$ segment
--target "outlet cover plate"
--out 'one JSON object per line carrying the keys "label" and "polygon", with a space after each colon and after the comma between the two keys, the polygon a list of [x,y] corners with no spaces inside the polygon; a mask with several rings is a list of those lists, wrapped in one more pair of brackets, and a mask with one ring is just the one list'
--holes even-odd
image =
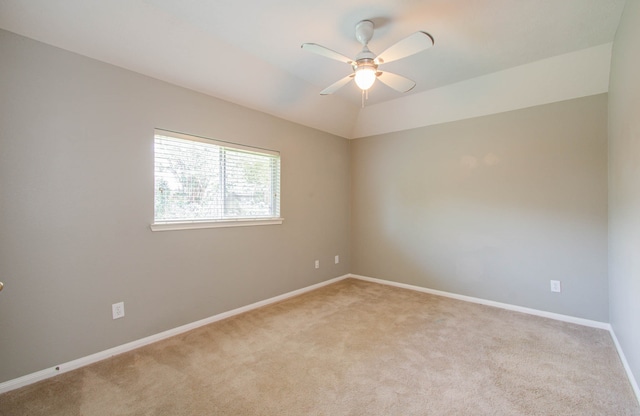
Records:
{"label": "outlet cover plate", "polygon": [[561,291],[561,282],[558,280],[550,280],[550,288],[551,292],[555,292],[560,293]]}
{"label": "outlet cover plate", "polygon": [[125,315],[124,306],[124,302],[120,302],[118,303],[112,304],[112,316],[114,320],[116,319],[123,318]]}

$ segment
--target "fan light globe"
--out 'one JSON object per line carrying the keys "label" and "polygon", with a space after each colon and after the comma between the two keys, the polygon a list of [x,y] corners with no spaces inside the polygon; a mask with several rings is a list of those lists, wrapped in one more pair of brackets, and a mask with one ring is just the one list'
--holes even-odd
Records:
{"label": "fan light globe", "polygon": [[365,67],[358,68],[355,73],[355,81],[358,87],[362,90],[368,90],[372,86],[375,81],[376,77],[376,71],[373,67],[363,66]]}

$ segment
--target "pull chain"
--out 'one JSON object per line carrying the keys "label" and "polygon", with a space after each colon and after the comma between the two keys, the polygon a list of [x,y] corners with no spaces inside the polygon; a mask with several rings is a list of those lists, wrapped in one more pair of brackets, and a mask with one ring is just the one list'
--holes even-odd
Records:
{"label": "pull chain", "polygon": [[362,108],[366,107],[365,106],[365,100],[368,100],[368,90],[362,90],[361,101]]}

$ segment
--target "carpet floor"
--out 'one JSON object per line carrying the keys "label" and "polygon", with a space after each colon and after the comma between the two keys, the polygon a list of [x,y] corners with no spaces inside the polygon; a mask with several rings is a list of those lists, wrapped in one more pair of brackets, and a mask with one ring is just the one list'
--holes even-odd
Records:
{"label": "carpet floor", "polygon": [[300,296],[220,321],[163,341],[0,395],[0,416],[37,415],[172,415],[568,415],[640,415],[640,409],[608,331],[601,330],[349,278]]}

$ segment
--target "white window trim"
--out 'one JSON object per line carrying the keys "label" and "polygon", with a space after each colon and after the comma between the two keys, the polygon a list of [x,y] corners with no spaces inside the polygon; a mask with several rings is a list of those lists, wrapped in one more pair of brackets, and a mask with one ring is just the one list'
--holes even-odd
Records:
{"label": "white window trim", "polygon": [[[267,225],[281,225],[285,218],[279,217],[277,218],[241,218],[235,219],[179,221],[151,222],[150,227],[151,231],[169,231],[197,229],[236,227],[254,226]],[[241,145],[236,143],[190,135],[163,129],[154,129],[154,135],[159,134],[186,140],[195,141],[248,151],[253,153],[257,151],[262,154],[268,154],[276,156],[280,156],[280,152],[268,149],[257,147]]]}
{"label": "white window trim", "polygon": [[237,143],[225,141],[217,139],[212,139],[190,134],[186,134],[168,130],[155,128],[153,133],[185,140],[217,145],[223,147],[232,148],[246,151],[252,153],[267,154],[275,156],[280,156],[280,152],[274,150],[253,146],[244,145]]}
{"label": "white window trim", "polygon": [[236,227],[268,225],[281,225],[285,218],[267,218],[265,219],[231,219],[212,221],[170,222],[160,222],[151,224],[150,227],[152,231],[173,231],[178,230],[201,229],[213,228]]}

